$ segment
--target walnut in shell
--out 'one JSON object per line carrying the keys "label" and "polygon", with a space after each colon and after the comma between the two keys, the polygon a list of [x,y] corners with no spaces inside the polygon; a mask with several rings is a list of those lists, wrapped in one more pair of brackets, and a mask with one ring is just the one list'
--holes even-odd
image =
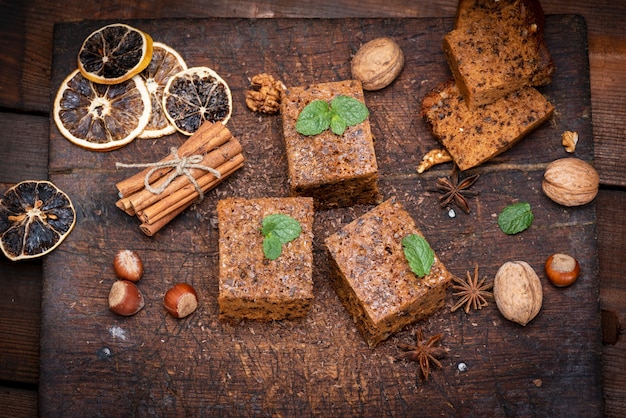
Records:
{"label": "walnut in shell", "polygon": [[404,64],[404,56],[402,51],[398,44],[392,39],[384,37],[374,39],[366,43],[360,48],[352,59],[351,68],[352,75],[354,79],[361,81],[364,90],[379,90],[387,86],[398,76],[402,69]]}
{"label": "walnut in shell", "polygon": [[600,177],[596,170],[588,163],[580,159],[572,157],[555,160],[547,166],[542,184],[542,188],[545,194],[551,199],[557,203],[566,206],[578,206],[586,204],[592,201],[596,196],[599,189]]}
{"label": "walnut in shell", "polygon": [[532,267],[527,263],[523,261],[512,261],[505,263],[501,266],[496,274],[494,282],[493,291],[494,298],[497,306],[502,315],[507,319],[520,324],[524,326],[528,323],[537,315],[541,308],[543,295],[541,282]]}

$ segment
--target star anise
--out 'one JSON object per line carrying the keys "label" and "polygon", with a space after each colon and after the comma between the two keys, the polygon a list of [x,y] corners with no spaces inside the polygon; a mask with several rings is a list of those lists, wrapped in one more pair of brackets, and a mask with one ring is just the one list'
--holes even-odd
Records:
{"label": "star anise", "polygon": [[437,183],[437,191],[443,194],[439,198],[441,207],[445,207],[452,203],[468,214],[470,213],[470,208],[466,198],[466,196],[475,196],[479,193],[468,189],[475,183],[479,176],[479,174],[475,174],[460,181],[459,176],[459,171],[457,165],[455,164],[450,178],[438,178]]}
{"label": "star anise", "polygon": [[397,347],[404,351],[396,358],[409,360],[418,362],[424,379],[427,380],[430,373],[430,364],[431,362],[441,369],[442,365],[438,360],[446,356],[446,349],[437,345],[443,337],[443,334],[438,334],[431,337],[426,341],[424,337],[421,329],[418,329],[415,334],[417,342],[415,346],[406,344],[398,344]]}
{"label": "star anise", "polygon": [[459,291],[452,294],[460,297],[456,304],[451,308],[451,312],[454,312],[465,304],[465,312],[469,313],[470,309],[479,310],[488,304],[487,299],[493,299],[493,294],[489,290],[493,287],[493,283],[489,283],[485,284],[486,277],[479,281],[478,270],[478,265],[476,265],[473,279],[470,275],[469,270],[467,273],[467,279],[463,280],[453,276],[453,281],[458,285],[453,285],[452,288]]}

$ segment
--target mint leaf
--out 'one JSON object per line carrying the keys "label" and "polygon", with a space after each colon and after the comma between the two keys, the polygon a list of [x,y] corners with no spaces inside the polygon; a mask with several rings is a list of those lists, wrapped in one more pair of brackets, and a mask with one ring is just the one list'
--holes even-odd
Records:
{"label": "mint leaf", "polygon": [[346,126],[352,126],[362,122],[369,116],[369,112],[366,106],[361,102],[353,97],[343,96],[336,96],[331,102],[331,108],[333,113],[341,117],[345,122]]}
{"label": "mint leaf", "polygon": [[263,249],[265,257],[271,260],[275,260],[281,255],[282,251],[282,243],[278,237],[274,236],[266,236],[263,241]]}
{"label": "mint leaf", "polygon": [[406,236],[402,240],[402,244],[406,258],[412,271],[420,278],[425,276],[430,273],[431,268],[434,261],[434,252],[426,240],[418,234],[411,234]]}
{"label": "mint leaf", "polygon": [[300,113],[296,122],[296,131],[301,134],[310,136],[319,134],[329,128],[331,121],[331,113],[330,108],[327,102],[320,100],[314,100],[304,107]]}
{"label": "mint leaf", "polygon": [[288,215],[280,214],[273,214],[265,217],[262,221],[261,233],[265,237],[263,243],[263,248],[265,256],[269,259],[274,260],[281,254],[283,245],[297,238],[301,232],[301,227],[298,221]]}
{"label": "mint leaf", "polygon": [[519,233],[530,227],[533,221],[534,217],[530,204],[525,202],[520,202],[508,206],[504,208],[498,217],[498,224],[501,230],[506,234],[510,235]]}
{"label": "mint leaf", "polygon": [[361,123],[369,116],[369,112],[366,106],[355,98],[346,96],[337,96],[332,100],[330,106],[327,102],[320,100],[315,100],[306,105],[300,113],[296,122],[296,131],[303,135],[311,136],[319,134],[330,128],[337,135],[342,135],[347,127]]}
{"label": "mint leaf", "polygon": [[337,135],[342,135],[347,127],[346,124],[345,120],[343,119],[339,116],[335,114],[333,114],[331,118],[331,124],[330,122],[331,131]]}

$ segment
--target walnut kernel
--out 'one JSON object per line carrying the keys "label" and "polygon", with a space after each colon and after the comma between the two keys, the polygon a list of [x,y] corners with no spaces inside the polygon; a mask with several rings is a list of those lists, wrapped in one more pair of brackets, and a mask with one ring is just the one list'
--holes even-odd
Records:
{"label": "walnut kernel", "polygon": [[569,131],[565,131],[562,135],[562,141],[561,139],[562,144],[564,147],[566,152],[571,153],[575,151],[577,145],[578,139],[578,134],[575,132]]}
{"label": "walnut kernel", "polygon": [[279,112],[281,100],[284,93],[285,87],[282,82],[275,80],[270,74],[262,73],[252,77],[251,82],[251,89],[246,91],[246,104],[252,111],[270,114],[274,114]]}
{"label": "walnut kernel", "polygon": [[417,172],[421,174],[428,169],[438,164],[447,162],[452,161],[452,157],[447,150],[443,149],[432,149],[423,156],[422,160],[417,168]]}

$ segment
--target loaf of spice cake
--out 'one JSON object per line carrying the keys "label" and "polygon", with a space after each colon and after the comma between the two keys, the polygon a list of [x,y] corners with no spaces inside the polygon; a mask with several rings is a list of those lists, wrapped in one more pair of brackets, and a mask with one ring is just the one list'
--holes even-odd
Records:
{"label": "loaf of spice cake", "polygon": [[[218,201],[217,210],[219,226],[219,293],[218,298],[220,318],[237,320],[244,319],[263,320],[267,321],[303,317],[308,311],[313,299],[312,267],[313,259],[312,249],[314,208],[312,198],[302,197],[288,197],[284,198],[260,198],[256,199],[230,198]],[[263,237],[261,233],[262,222],[265,217],[272,214],[285,214],[297,220],[301,227],[301,233],[296,239],[284,245],[280,256],[273,260],[266,259],[263,250]]]}
{"label": "loaf of spice cake", "polygon": [[299,86],[288,88],[281,102],[281,111],[288,169],[288,176],[291,196],[309,196],[314,198],[316,208],[325,208],[377,203],[380,197],[378,186],[378,170],[369,118],[359,124],[347,127],[343,135],[337,135],[328,130],[313,136],[306,136],[296,132],[296,124],[299,114],[305,106],[314,100],[323,100],[329,102],[338,95],[353,97],[364,103],[364,97],[361,82],[356,80],[321,83],[309,86]]}
{"label": "loaf of spice cake", "polygon": [[452,73],[468,105],[472,109],[495,101],[509,93],[527,86],[538,86],[550,83],[555,71],[555,67],[544,38],[544,14],[541,6],[537,0],[459,0],[455,28],[444,37],[443,50]]}
{"label": "loaf of spice cake", "polygon": [[482,106],[474,110],[469,109],[456,83],[451,80],[437,87],[423,98],[421,112],[433,134],[450,154],[460,170],[466,170],[481,164],[510,148],[552,116],[554,107],[542,94],[532,87],[526,87],[510,93],[492,104]]}
{"label": "loaf of spice cake", "polygon": [[451,275],[436,255],[429,274],[420,278],[413,273],[405,257],[401,241],[408,234],[422,234],[411,217],[397,201],[389,199],[342,228],[325,240],[325,244],[331,271],[331,284],[347,310],[354,320],[358,329],[369,346],[374,346],[405,326],[430,315],[444,305],[446,289],[451,279]]}

